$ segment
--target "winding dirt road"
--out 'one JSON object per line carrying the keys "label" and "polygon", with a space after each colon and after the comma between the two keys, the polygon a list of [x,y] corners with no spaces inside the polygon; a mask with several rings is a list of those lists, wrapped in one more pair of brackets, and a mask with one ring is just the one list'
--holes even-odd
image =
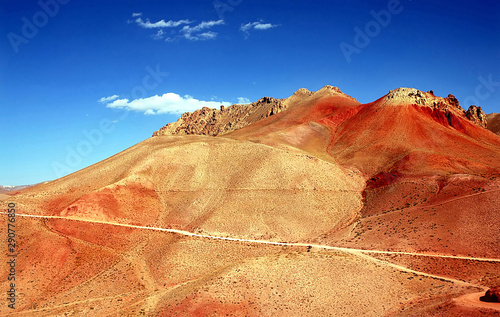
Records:
{"label": "winding dirt road", "polygon": [[[61,219],[73,221],[77,221],[119,226],[147,230],[151,230],[167,232],[196,237],[219,240],[235,241],[252,243],[265,244],[280,246],[299,246],[315,248],[320,248],[340,251],[357,254],[361,253],[384,254],[395,254],[432,257],[457,259],[479,261],[496,262],[500,262],[500,259],[496,258],[484,258],[460,256],[419,253],[399,251],[370,250],[330,246],[307,243],[293,242],[280,242],[264,240],[260,240],[246,239],[227,237],[199,234],[187,231],[175,229],[135,225],[112,222],[74,218],[70,217],[34,215],[22,214],[16,213],[16,216],[37,218],[50,219]],[[0,214],[8,214],[4,212],[0,212]]]}
{"label": "winding dirt road", "polygon": [[[398,270],[419,275],[456,283],[461,285],[478,287],[487,290],[484,286],[474,284],[451,278],[435,275],[413,270],[406,267],[372,257],[368,254],[396,254],[444,258],[494,262],[500,262],[500,259],[494,258],[482,258],[447,255],[417,253],[396,251],[370,250],[339,247],[306,243],[292,242],[280,242],[261,240],[245,239],[199,234],[183,230],[126,224],[112,222],[82,219],[69,217],[16,214],[16,216],[25,217],[49,219],[60,219],[110,225],[139,229],[160,231],[207,239],[231,241],[282,246],[295,246],[331,250],[335,250],[352,254],[376,263],[388,266]],[[493,308],[500,311],[500,304],[492,303],[486,303],[479,301],[479,294],[484,294],[484,292],[464,295],[453,300],[458,304],[470,307]],[[0,214],[8,214],[1,211]]]}

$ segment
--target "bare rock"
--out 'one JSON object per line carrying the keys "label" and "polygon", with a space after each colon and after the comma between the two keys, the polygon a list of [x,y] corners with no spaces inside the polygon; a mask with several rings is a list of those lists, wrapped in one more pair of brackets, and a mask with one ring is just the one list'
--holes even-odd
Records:
{"label": "bare rock", "polygon": [[472,105],[466,112],[461,106],[457,98],[451,94],[444,98],[435,96],[432,90],[425,92],[412,88],[399,88],[390,91],[385,97],[387,106],[388,105],[398,106],[406,104],[413,104],[430,107],[433,111],[437,111],[441,112],[443,116],[447,117],[449,122],[453,116],[465,118],[477,125],[486,128],[487,126],[487,117],[483,110],[479,107]]}
{"label": "bare rock", "polygon": [[484,302],[492,302],[499,303],[500,301],[500,286],[496,286],[491,288],[487,291],[486,292],[484,296],[480,297],[480,300]]}
{"label": "bare rock", "polygon": [[481,108],[474,105],[471,105],[467,111],[466,116],[469,120],[482,127],[485,128],[487,127],[487,120],[486,115],[482,109]]}
{"label": "bare rock", "polygon": [[220,106],[220,110],[204,107],[191,113],[184,113],[178,121],[166,125],[159,130],[154,132],[153,136],[168,135],[201,135],[216,136],[220,134],[224,134],[241,128],[252,123],[262,119],[276,114],[286,109],[286,106],[281,99],[277,99],[270,97],[265,97],[253,103],[249,104],[236,104],[228,107]]}
{"label": "bare rock", "polygon": [[450,105],[456,108],[461,109],[462,109],[459,104],[459,102],[455,96],[451,94],[449,94],[448,97],[444,98]]}

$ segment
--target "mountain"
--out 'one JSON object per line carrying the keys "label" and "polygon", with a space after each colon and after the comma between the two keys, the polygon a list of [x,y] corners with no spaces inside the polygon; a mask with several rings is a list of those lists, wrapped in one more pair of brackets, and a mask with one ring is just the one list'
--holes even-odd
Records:
{"label": "mountain", "polygon": [[500,135],[500,113],[491,113],[486,116],[488,124],[487,125],[488,130],[489,130],[498,135]]}
{"label": "mountain", "polygon": [[18,186],[8,185],[0,185],[0,194],[8,194],[30,187],[35,185],[22,185]]}
{"label": "mountain", "polygon": [[[18,220],[23,236],[19,238],[18,297],[19,312],[44,315],[74,314],[87,315],[246,315],[250,316],[405,315],[448,316],[495,313],[490,306],[482,305],[478,299],[486,288],[500,284],[499,267],[500,137],[484,128],[490,120],[478,106],[464,110],[452,95],[445,98],[411,88],[396,88],[372,103],[362,104],[331,85],[314,92],[302,88],[287,99],[264,98],[247,105],[234,105],[220,110],[204,108],[185,115],[155,132],[150,138],[103,161],[65,177],[26,189],[12,196],[17,206]],[[8,289],[7,278],[2,279],[2,287]],[[0,307],[0,312],[7,313],[8,307]],[[9,261],[4,253],[0,260]]]}

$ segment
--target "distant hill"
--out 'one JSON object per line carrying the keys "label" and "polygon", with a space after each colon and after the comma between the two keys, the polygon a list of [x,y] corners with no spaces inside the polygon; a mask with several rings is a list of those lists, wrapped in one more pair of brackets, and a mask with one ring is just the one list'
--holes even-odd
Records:
{"label": "distant hill", "polygon": [[487,118],[487,129],[498,135],[500,135],[500,113],[491,113],[486,116]]}
{"label": "distant hill", "polygon": [[21,185],[17,186],[7,185],[0,185],[0,194],[8,194],[30,187],[35,185]]}

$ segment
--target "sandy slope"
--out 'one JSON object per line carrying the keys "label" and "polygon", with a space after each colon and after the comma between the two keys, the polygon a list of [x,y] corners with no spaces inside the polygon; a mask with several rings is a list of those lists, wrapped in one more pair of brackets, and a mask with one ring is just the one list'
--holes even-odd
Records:
{"label": "sandy slope", "polygon": [[221,138],[195,136],[151,138],[109,159],[67,177],[24,192],[16,197],[20,213],[55,215],[160,226],[248,238],[262,237],[290,241],[314,237],[353,217],[361,207],[361,193],[364,184],[360,176],[333,163],[323,161],[296,149],[277,149],[264,145]]}

